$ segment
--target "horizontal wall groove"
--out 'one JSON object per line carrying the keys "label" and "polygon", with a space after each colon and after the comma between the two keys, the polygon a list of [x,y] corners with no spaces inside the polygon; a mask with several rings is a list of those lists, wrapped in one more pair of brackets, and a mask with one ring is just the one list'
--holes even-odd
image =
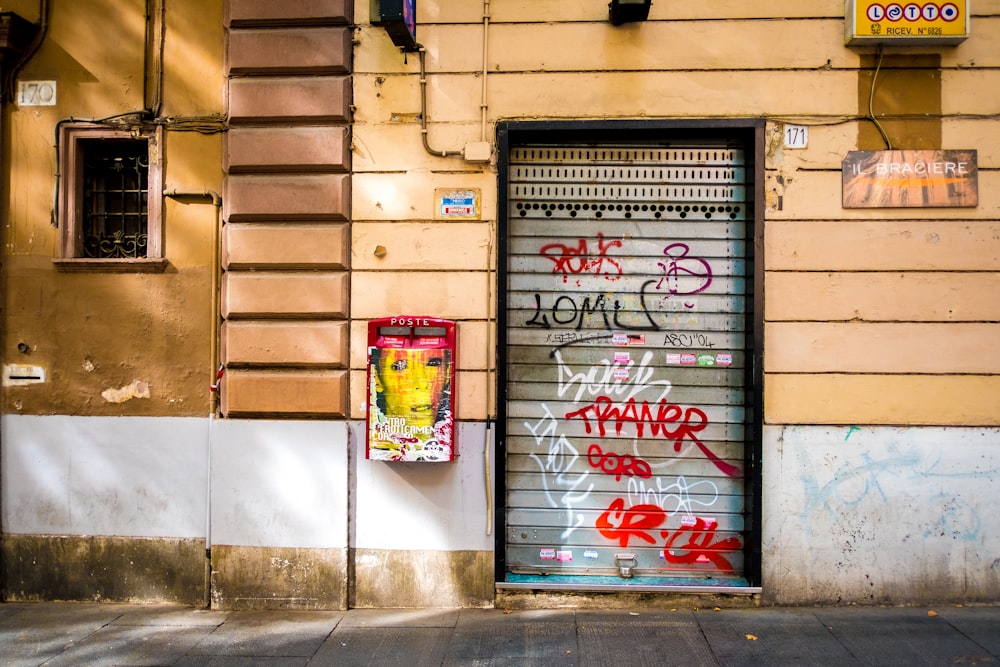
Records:
{"label": "horizontal wall groove", "polygon": [[[658,74],[683,74],[770,73],[804,73],[838,75],[871,72],[874,68],[847,67],[818,64],[814,66],[784,67],[737,67],[639,68],[585,69],[491,69],[488,77],[547,75],[584,75],[592,77],[608,74],[641,74],[650,76]],[[383,72],[360,69],[354,69],[354,76],[378,76],[386,79],[418,77],[414,72]],[[469,70],[435,70],[428,73],[430,77],[454,77],[458,76],[475,77],[481,76],[481,71]],[[968,67],[943,65],[939,67],[920,67],[908,68],[907,71],[921,71],[949,73],[954,72],[967,73],[971,71]],[[983,65],[976,67],[975,72],[1000,71],[1000,66]],[[993,114],[982,114],[991,118]]]}
{"label": "horizontal wall groove", "polygon": [[286,370],[340,371],[349,369],[349,365],[345,363],[298,363],[288,362],[276,363],[254,362],[244,362],[228,361],[226,365],[227,370],[234,370],[272,371],[276,373]]}
{"label": "horizontal wall groove", "polygon": [[[302,312],[283,313],[263,311],[259,313],[236,313],[228,314],[226,318],[226,322],[243,323],[266,322],[279,322],[292,323],[297,321],[304,322],[318,322],[329,321],[337,318],[328,312],[318,312],[314,313]],[[346,316],[341,316],[340,321],[347,322]]]}
{"label": "horizontal wall groove", "polygon": [[950,431],[961,430],[971,430],[994,429],[999,425],[994,422],[971,423],[959,425],[949,422],[937,422],[929,421],[917,423],[907,423],[892,421],[882,421],[875,423],[856,423],[848,421],[838,422],[814,421],[770,421],[766,418],[762,424],[769,427],[781,427],[785,426],[792,427],[805,426],[821,428],[841,429],[848,430],[852,427],[867,430],[896,428],[909,430],[916,429],[937,429],[946,428]]}
{"label": "horizontal wall groove", "polygon": [[350,169],[338,166],[281,165],[272,165],[265,167],[243,166],[234,166],[229,168],[227,173],[235,175],[287,175],[302,174],[306,175],[315,174],[347,174],[352,173]]}
{"label": "horizontal wall groove", "polygon": [[885,274],[905,276],[912,276],[920,274],[930,274],[934,275],[947,274],[970,274],[993,275],[997,272],[978,269],[949,269],[945,268],[939,269],[918,268],[910,269],[840,269],[832,268],[830,269],[765,269],[765,274],[827,274],[831,275],[848,274]]}
{"label": "horizontal wall groove", "polygon": [[234,19],[229,22],[229,28],[234,29],[278,29],[302,27],[306,28],[323,27],[345,27],[353,29],[359,27],[349,20],[341,17],[321,17],[323,18],[305,19],[292,18],[284,19]]}
{"label": "horizontal wall groove", "polygon": [[765,369],[765,378],[781,376],[820,376],[848,378],[852,377],[927,378],[1000,378],[1000,373],[941,372],[937,373],[923,372],[854,372],[832,371],[769,371]]}
{"label": "horizontal wall groove", "polygon": [[325,77],[349,75],[349,69],[339,65],[327,65],[325,66],[309,66],[297,67],[293,66],[271,67],[234,67],[230,69],[229,75],[230,79],[252,79],[258,77],[297,77],[308,78],[314,76],[321,76]]}
{"label": "horizontal wall groove", "polygon": [[[648,25],[671,25],[681,23],[701,24],[745,22],[780,23],[784,24],[797,23],[812,23],[825,21],[842,23],[845,17],[842,13],[837,15],[795,16],[746,16],[688,17],[664,18],[652,17],[643,22]],[[527,26],[554,26],[607,25],[609,21],[605,18],[597,20],[577,20],[573,19],[544,21],[527,21],[496,19],[497,8],[492,8],[490,26],[522,27]],[[436,28],[477,27],[482,25],[481,21],[454,21],[456,22],[418,20],[418,25],[422,28]],[[972,18],[985,19],[1000,18],[1000,14],[982,12],[978,13],[974,10],[969,13]]]}
{"label": "horizontal wall groove", "polygon": [[874,324],[905,325],[910,324],[921,325],[926,324],[935,325],[996,325],[1000,324],[1000,320],[933,320],[917,319],[895,320],[885,319],[881,320],[860,318],[838,319],[776,319],[766,318],[764,323],[789,324],[801,323],[812,324]]}

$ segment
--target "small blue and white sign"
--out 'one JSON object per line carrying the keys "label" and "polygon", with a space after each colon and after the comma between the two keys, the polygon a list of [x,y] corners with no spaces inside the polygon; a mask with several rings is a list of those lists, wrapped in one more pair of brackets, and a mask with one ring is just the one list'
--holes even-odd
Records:
{"label": "small blue and white sign", "polygon": [[438,214],[440,218],[463,218],[476,219],[479,215],[478,205],[479,197],[478,192],[473,190],[466,191],[450,191],[438,193]]}

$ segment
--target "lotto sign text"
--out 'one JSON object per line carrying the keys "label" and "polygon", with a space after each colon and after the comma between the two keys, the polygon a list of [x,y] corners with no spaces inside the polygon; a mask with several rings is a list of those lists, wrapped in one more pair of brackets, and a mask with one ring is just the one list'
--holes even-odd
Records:
{"label": "lotto sign text", "polygon": [[946,2],[891,2],[867,0],[853,0],[847,4],[846,27],[848,44],[881,43],[901,44],[912,43],[957,44],[968,37],[969,19],[967,0],[957,0]]}

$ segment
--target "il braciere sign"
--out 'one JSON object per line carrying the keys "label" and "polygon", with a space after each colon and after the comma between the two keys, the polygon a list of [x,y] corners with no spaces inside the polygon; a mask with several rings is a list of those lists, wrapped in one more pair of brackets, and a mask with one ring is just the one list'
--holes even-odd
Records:
{"label": "il braciere sign", "polygon": [[885,151],[856,151],[848,153],[842,164],[843,208],[907,208],[978,207],[978,158],[976,150],[889,150]]}

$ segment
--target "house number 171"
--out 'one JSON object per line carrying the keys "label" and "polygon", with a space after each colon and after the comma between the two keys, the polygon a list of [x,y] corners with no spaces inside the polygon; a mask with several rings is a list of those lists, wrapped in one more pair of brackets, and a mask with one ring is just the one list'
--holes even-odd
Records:
{"label": "house number 171", "polygon": [[806,148],[808,144],[808,126],[794,125],[789,124],[784,126],[784,147],[790,149],[799,149]]}

